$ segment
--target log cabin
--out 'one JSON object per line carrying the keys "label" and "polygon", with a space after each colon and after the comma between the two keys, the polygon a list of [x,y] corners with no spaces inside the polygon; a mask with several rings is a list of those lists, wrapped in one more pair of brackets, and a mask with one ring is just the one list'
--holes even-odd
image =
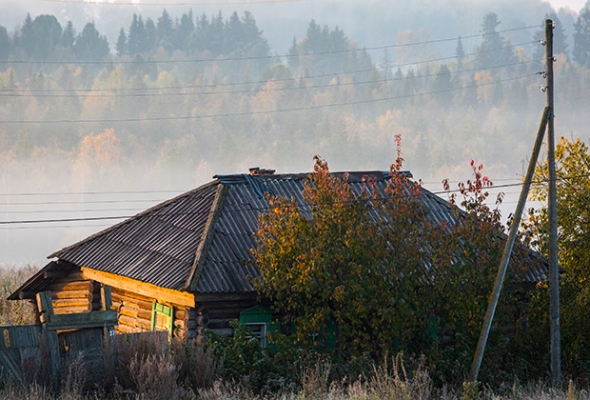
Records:
{"label": "log cabin", "polygon": [[[258,215],[269,208],[267,195],[292,197],[301,204],[303,185],[309,174],[276,174],[271,170],[252,169],[249,174],[216,175],[213,181],[162,203],[50,255],[50,262],[10,295],[9,299],[34,299],[38,293],[50,291],[54,314],[90,313],[101,310],[103,288],[109,286],[112,298],[110,309],[117,312],[116,333],[131,333],[147,331],[165,331],[177,338],[205,340],[205,332],[208,328],[219,335],[232,335],[230,321],[237,320],[247,324],[263,342],[266,330],[273,319],[268,300],[258,298],[251,281],[261,273],[251,262],[251,250],[256,244],[253,234],[258,227]],[[419,196],[433,221],[453,223],[455,216],[448,202],[422,188]],[[368,176],[382,192],[389,181],[389,171],[347,172],[349,184],[359,193]],[[538,263],[527,271],[520,283],[532,285],[546,279],[547,263]]]}

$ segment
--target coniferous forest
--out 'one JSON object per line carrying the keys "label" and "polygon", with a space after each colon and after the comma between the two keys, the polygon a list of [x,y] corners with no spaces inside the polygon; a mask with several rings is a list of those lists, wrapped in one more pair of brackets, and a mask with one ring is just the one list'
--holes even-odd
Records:
{"label": "coniferous forest", "polygon": [[[491,177],[518,180],[528,157],[545,103],[544,78],[543,20],[536,25],[506,29],[495,12],[484,15],[477,33],[463,37],[434,37],[425,29],[401,32],[388,46],[368,47],[351,39],[337,26],[325,26],[311,19],[303,36],[295,36],[288,49],[271,50],[266,37],[273,32],[262,32],[251,12],[212,15],[187,13],[173,17],[164,9],[156,20],[135,14],[126,26],[121,26],[116,43],[110,43],[92,22],[77,28],[70,21],[63,27],[53,15],[27,16],[16,30],[0,27],[0,181],[4,193],[2,210],[8,220],[34,218],[76,217],[130,215],[172,195],[163,192],[140,195],[134,204],[112,204],[120,190],[181,192],[205,182],[215,173],[245,173],[249,167],[273,168],[280,172],[309,172],[316,153],[329,161],[333,170],[387,169],[395,156],[394,135],[401,134],[406,168],[438,190],[442,178],[464,179],[470,159],[484,164]],[[585,138],[587,103],[590,98],[590,10],[578,15],[573,38],[568,38],[557,15],[547,15],[555,21],[557,134]],[[109,220],[97,223],[52,225],[61,229],[42,255],[113,222]],[[30,250],[20,240],[39,231],[2,229],[4,246],[22,254]],[[66,199],[42,195],[26,200],[20,193],[63,193]],[[99,199],[87,193],[111,191]],[[104,202],[100,207],[91,203],[96,200]]]}

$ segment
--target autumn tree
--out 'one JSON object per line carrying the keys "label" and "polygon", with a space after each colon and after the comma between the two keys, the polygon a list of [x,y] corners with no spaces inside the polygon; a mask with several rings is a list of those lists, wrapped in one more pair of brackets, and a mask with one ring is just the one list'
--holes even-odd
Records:
{"label": "autumn tree", "polygon": [[[590,164],[590,149],[587,144],[578,139],[570,141],[561,137],[555,148],[558,230],[559,264],[564,271],[561,287],[563,351],[564,355],[564,366],[573,376],[590,377],[590,371],[587,366],[587,355],[590,351],[590,324],[586,313],[590,306],[590,288],[587,284],[590,280],[590,225],[590,182],[589,178]],[[547,224],[547,209],[545,205],[539,212],[533,214],[533,225],[541,251],[547,252],[548,235]],[[546,203],[547,197],[548,168],[546,161],[537,167],[535,178],[536,184],[532,191],[532,199]]]}
{"label": "autumn tree", "polygon": [[[348,358],[367,353],[376,356],[402,350],[411,355],[426,355],[433,373],[443,379],[451,379],[451,375],[466,371],[472,357],[503,247],[503,230],[499,211],[486,205],[490,180],[482,174],[482,167],[472,163],[474,178],[460,185],[461,208],[450,205],[450,220],[435,222],[425,205],[420,186],[400,172],[401,160],[401,156],[392,168],[391,179],[383,186],[367,178],[362,190],[348,182],[346,175],[340,178],[331,174],[325,161],[317,157],[314,171],[304,185],[302,201],[269,196],[270,210],[261,216],[257,234],[258,245],[253,258],[262,275],[255,283],[258,290],[273,301],[275,312],[295,324],[294,337],[300,345],[315,351],[330,352],[330,334],[335,336],[335,355]],[[507,332],[497,328],[490,340],[496,365],[515,366],[509,345],[500,337]],[[523,316],[511,293],[503,296],[498,316],[498,326],[512,324]],[[512,264],[512,279],[516,278],[516,271],[525,271],[525,257],[516,257]]]}
{"label": "autumn tree", "polygon": [[[355,192],[345,176],[341,179],[330,174],[327,163],[316,157],[315,168],[303,190],[304,204],[298,204],[294,199],[270,198],[270,211],[262,216],[257,234],[259,245],[255,253],[255,260],[264,277],[256,282],[258,289],[274,300],[276,310],[287,315],[295,323],[297,339],[301,344],[322,351],[329,350],[330,329],[334,328],[337,354],[360,354],[365,351],[376,353],[393,350],[401,335],[416,319],[409,316],[419,304],[413,290],[422,275],[421,233],[426,223],[425,214],[420,203],[411,196],[398,196],[404,190],[417,191],[419,187],[410,185],[403,174],[395,172],[386,202],[382,200],[381,193],[368,180],[364,189],[359,193]],[[383,220],[389,217],[396,218],[390,223],[396,226],[395,233],[386,228],[389,224]],[[376,215],[375,210],[394,210],[398,211],[387,215]]]}

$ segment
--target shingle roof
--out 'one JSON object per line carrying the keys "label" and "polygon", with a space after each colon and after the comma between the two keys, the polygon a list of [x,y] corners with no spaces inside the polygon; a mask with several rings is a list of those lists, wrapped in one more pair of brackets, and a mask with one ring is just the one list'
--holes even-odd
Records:
{"label": "shingle roof", "polygon": [[[50,256],[81,266],[121,275],[163,287],[200,293],[245,293],[253,291],[251,278],[259,275],[259,271],[250,263],[251,255],[250,249],[256,245],[253,234],[256,230],[258,215],[269,207],[264,193],[296,199],[299,203],[303,202],[302,189],[308,174],[285,174],[253,175],[217,175],[214,181],[145,211],[108,229],[55,253]],[[431,219],[437,222],[447,221],[453,223],[455,218],[448,202],[422,188],[419,198],[426,208]],[[349,173],[348,182],[359,193],[364,184],[364,177],[370,176],[381,191],[385,190],[390,172],[370,171]],[[536,266],[525,273],[524,282],[537,282],[546,280],[546,264]],[[19,291],[27,289],[25,284]]]}

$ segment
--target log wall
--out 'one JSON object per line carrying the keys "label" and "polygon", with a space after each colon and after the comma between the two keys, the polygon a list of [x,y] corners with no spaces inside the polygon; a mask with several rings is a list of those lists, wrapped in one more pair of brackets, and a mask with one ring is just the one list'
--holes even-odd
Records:
{"label": "log wall", "polygon": [[135,333],[151,330],[151,318],[153,301],[147,297],[112,287],[111,289],[112,297],[112,304],[111,309],[118,311],[118,324],[115,328],[116,333]]}
{"label": "log wall", "polygon": [[241,299],[243,300],[223,301],[217,301],[201,302],[197,308],[201,313],[197,316],[201,316],[206,322],[205,326],[201,327],[197,322],[197,333],[202,335],[205,328],[220,336],[233,336],[233,330],[229,323],[235,320],[239,320],[240,313],[245,310],[259,304],[255,299]]}
{"label": "log wall", "polygon": [[69,314],[101,310],[100,284],[96,282],[83,279],[79,270],[72,272],[57,282],[50,284],[47,288],[51,293],[52,304],[55,314]]}

